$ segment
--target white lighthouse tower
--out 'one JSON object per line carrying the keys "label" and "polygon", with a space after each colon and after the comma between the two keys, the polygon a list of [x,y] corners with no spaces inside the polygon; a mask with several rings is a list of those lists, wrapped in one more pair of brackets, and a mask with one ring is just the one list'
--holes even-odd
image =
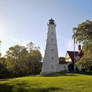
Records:
{"label": "white lighthouse tower", "polygon": [[53,19],[50,19],[48,25],[47,23],[48,29],[47,35],[46,46],[45,53],[43,61],[42,69],[41,74],[45,74],[57,72],[57,67],[59,63],[58,58],[58,51],[57,46],[56,33],[56,25]]}

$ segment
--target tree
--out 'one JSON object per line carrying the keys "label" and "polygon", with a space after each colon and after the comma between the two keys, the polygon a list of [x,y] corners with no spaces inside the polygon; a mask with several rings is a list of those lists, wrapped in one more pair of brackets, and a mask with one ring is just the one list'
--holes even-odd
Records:
{"label": "tree", "polygon": [[[41,61],[42,57],[40,51],[35,49],[36,50],[34,50],[29,53],[29,58],[31,59],[32,63],[31,61],[32,72],[35,73],[33,74],[40,73],[41,69]],[[30,57],[31,57],[32,58],[30,58]]]}
{"label": "tree", "polygon": [[28,58],[28,66],[31,67],[31,73],[33,74],[40,73],[42,64],[41,62],[42,56],[40,52],[39,47],[34,46],[34,45],[31,41],[28,45],[27,43],[28,53],[29,53]]}
{"label": "tree", "polygon": [[23,46],[16,45],[14,46],[9,48],[9,49],[6,53],[6,61],[8,70],[13,73],[19,74],[21,71],[21,62],[25,60],[26,56],[28,53],[25,47]]}
{"label": "tree", "polygon": [[73,33],[74,31],[73,38],[77,39],[76,40],[76,42],[83,42],[90,41],[92,38],[92,21],[88,20],[86,20],[86,21],[78,25],[78,27],[73,28]]}
{"label": "tree", "polygon": [[82,66],[80,67],[84,69],[84,67],[87,71],[90,70],[91,66],[92,68],[92,21],[86,20],[86,21],[78,25],[78,27],[73,28],[73,33],[74,31],[73,38],[77,41],[75,42],[83,43],[83,48],[82,48],[84,55],[77,63],[77,65]]}
{"label": "tree", "polygon": [[34,45],[33,42],[31,42],[27,44],[28,51],[30,52],[34,49]]}
{"label": "tree", "polygon": [[5,60],[7,60],[3,57],[1,58],[0,59],[0,74],[3,74],[8,72],[6,68],[6,64]]}
{"label": "tree", "polygon": [[40,73],[41,67],[41,62],[40,62],[42,57],[40,51],[41,50],[36,49],[30,48],[33,49],[29,51],[31,52],[27,51],[27,48],[23,46],[17,45],[14,46],[9,48],[9,50],[7,52],[5,57],[6,57],[7,68],[9,72],[13,74],[18,76],[22,75],[35,74]]}
{"label": "tree", "polygon": [[86,42],[83,44],[83,45],[82,49],[84,53],[85,56],[91,55],[92,53],[92,41],[91,40]]}
{"label": "tree", "polygon": [[39,50],[41,48],[33,45],[35,44],[32,42],[31,42],[27,44],[27,48],[29,52],[33,51],[34,50]]}
{"label": "tree", "polygon": [[26,54],[28,53],[25,47],[24,46],[16,45],[14,46],[9,48],[9,49],[6,53],[6,57],[9,58],[10,57],[17,60],[18,59],[25,57]]}
{"label": "tree", "polygon": [[80,59],[77,63],[77,65],[79,65],[81,67],[83,67],[81,68],[86,70],[84,71],[89,71],[87,72],[92,71],[92,55],[88,56],[86,56]]}

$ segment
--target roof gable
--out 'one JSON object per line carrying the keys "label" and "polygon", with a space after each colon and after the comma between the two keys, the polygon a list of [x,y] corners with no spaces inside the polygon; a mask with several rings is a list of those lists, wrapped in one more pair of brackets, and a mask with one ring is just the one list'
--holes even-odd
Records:
{"label": "roof gable", "polygon": [[75,57],[78,57],[79,56],[78,51],[67,51],[67,52],[70,57],[73,63],[74,61],[74,54],[75,52]]}

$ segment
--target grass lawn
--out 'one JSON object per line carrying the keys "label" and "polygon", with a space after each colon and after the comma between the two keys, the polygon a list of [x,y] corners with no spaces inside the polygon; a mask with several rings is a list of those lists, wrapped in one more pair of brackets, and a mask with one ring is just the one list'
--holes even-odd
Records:
{"label": "grass lawn", "polygon": [[41,75],[33,76],[22,77],[10,79],[4,81],[0,81],[0,92],[92,92],[92,75],[90,74],[85,74],[69,73],[55,73],[57,74],[53,74],[46,76],[39,76]]}

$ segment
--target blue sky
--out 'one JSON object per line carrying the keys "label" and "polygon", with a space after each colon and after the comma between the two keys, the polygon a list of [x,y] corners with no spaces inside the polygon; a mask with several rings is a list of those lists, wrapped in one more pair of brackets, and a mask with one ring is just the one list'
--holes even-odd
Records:
{"label": "blue sky", "polygon": [[[2,43],[1,50],[4,55],[6,50],[7,51],[9,47],[17,44],[24,45],[25,45],[30,42],[33,42],[35,45],[40,47],[42,53],[43,55],[45,47],[46,41],[47,25],[48,21],[50,18],[54,18],[56,23],[56,27],[57,37],[58,48],[59,56],[65,56],[66,51],[69,50],[73,50],[73,42],[72,37],[73,31],[72,33],[72,28],[77,26],[77,25],[81,23],[87,19],[92,20],[92,0],[0,0],[0,40],[2,40]],[[77,49],[77,44],[76,46],[76,51]]]}

